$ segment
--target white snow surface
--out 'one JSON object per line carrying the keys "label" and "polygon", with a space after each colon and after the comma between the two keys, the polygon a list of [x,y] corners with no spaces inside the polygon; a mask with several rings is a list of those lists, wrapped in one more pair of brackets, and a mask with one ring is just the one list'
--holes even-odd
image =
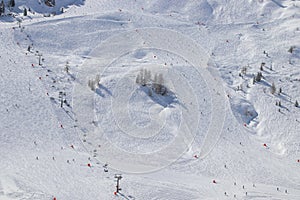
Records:
{"label": "white snow surface", "polygon": [[[5,16],[0,17],[0,200],[47,200],[118,199],[141,200],[240,199],[277,199],[300,200],[300,107],[295,107],[296,100],[300,101],[300,0],[212,0],[184,1],[156,0],[150,1],[134,0],[126,1],[92,0],[57,0],[55,7],[49,7],[39,0],[16,0],[16,7],[6,10]],[[156,72],[163,74],[168,93],[164,96],[153,93],[149,96],[149,87],[136,85],[136,77],[142,68],[150,70],[153,78]],[[115,174],[122,174],[121,191],[115,196]],[[88,86],[88,80],[95,79],[97,73],[100,77],[99,85],[93,92]],[[260,82],[253,83],[253,76],[262,71],[263,77]],[[274,82],[277,91],[271,95],[271,86]],[[27,16],[22,16],[25,7],[30,9]],[[60,96],[65,100],[61,106]]]}

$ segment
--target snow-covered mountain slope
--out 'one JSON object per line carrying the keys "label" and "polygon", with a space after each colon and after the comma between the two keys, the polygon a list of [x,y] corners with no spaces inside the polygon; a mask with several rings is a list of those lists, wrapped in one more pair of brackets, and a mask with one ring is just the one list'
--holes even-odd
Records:
{"label": "snow-covered mountain slope", "polygon": [[[168,1],[120,1],[96,0],[82,1],[66,0],[56,2],[55,7],[48,7],[41,1],[16,1],[16,6],[10,10],[6,9],[6,16],[0,16],[0,84],[0,199],[46,199],[173,199],[300,199],[300,108],[295,106],[296,101],[300,102],[300,49],[300,36],[299,1],[234,0]],[[162,74],[168,93],[164,95],[155,94],[155,74]],[[138,74],[144,69],[151,71],[151,77],[145,86],[136,83]],[[115,174],[122,174],[121,191],[115,196]],[[94,92],[88,86],[93,80],[96,86]],[[23,16],[23,7],[30,8],[27,16]],[[261,81],[257,76],[258,71],[262,73]]]}

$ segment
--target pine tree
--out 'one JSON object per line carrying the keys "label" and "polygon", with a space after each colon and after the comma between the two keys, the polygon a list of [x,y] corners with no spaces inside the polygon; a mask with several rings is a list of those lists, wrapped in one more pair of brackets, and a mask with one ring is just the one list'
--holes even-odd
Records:
{"label": "pine tree", "polygon": [[27,9],[25,7],[23,15],[26,16],[27,16]]}
{"label": "pine tree", "polygon": [[295,46],[291,46],[288,51],[289,53],[293,53],[293,52],[295,48]]}
{"label": "pine tree", "polygon": [[3,0],[2,0],[0,6],[0,16],[5,13],[5,5]]}
{"label": "pine tree", "polygon": [[146,79],[145,75],[147,71],[148,70],[142,69],[140,73],[141,75],[141,83],[139,83],[143,86],[146,86]]}
{"label": "pine tree", "polygon": [[50,7],[54,7],[55,5],[55,0],[45,0],[45,4]]}
{"label": "pine tree", "polygon": [[141,84],[141,74],[139,73],[136,78],[136,82],[137,84]]}
{"label": "pine tree", "polygon": [[264,64],[266,63],[262,62],[260,68],[261,71],[265,70],[262,68],[266,65]]}
{"label": "pine tree", "polygon": [[256,81],[256,77],[254,75],[253,80],[252,82],[253,84],[254,85]]}
{"label": "pine tree", "polygon": [[15,5],[15,0],[10,0],[8,4],[10,8],[11,7],[14,7]]}
{"label": "pine tree", "polygon": [[258,72],[255,79],[257,81],[255,82],[260,82],[262,78],[262,73],[260,72]]}
{"label": "pine tree", "polygon": [[95,79],[95,83],[97,86],[98,88],[100,85],[100,76],[101,75],[97,74]]}
{"label": "pine tree", "polygon": [[89,80],[88,83],[88,85],[92,91],[95,91],[95,84],[94,80]]}
{"label": "pine tree", "polygon": [[158,94],[163,94],[163,87],[164,81],[163,76],[164,75],[160,74],[158,76]]}
{"label": "pine tree", "polygon": [[271,94],[275,94],[276,90],[276,87],[273,81],[271,88],[270,87],[271,93]]}
{"label": "pine tree", "polygon": [[247,67],[246,66],[241,69],[241,74],[242,74],[246,75],[247,71]]}
{"label": "pine tree", "polygon": [[149,71],[147,70],[145,70],[145,76],[144,74],[145,78],[146,84],[150,82],[152,77],[150,69]]}
{"label": "pine tree", "polygon": [[158,75],[156,74],[154,75],[153,88],[155,93],[158,93]]}

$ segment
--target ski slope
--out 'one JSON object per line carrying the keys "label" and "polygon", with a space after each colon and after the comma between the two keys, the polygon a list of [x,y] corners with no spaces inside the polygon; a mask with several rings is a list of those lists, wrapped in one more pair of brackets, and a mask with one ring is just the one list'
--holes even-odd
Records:
{"label": "ski slope", "polygon": [[[18,1],[12,10],[13,16],[0,16],[0,61],[1,67],[0,92],[0,200],[37,199],[41,200],[60,199],[173,199],[283,199],[300,200],[300,141],[300,109],[294,106],[296,99],[300,102],[299,43],[299,1],[232,0],[222,1],[205,0],[197,1],[119,1],[95,0],[83,1],[68,0],[59,2],[52,8],[36,1]],[[147,88],[136,84],[136,77],[141,69],[149,69],[153,74],[162,73],[169,92],[166,96],[150,94]],[[121,191],[115,196],[115,174],[122,174]],[[88,81],[95,79],[96,75],[100,75],[100,83],[94,92],[88,86]],[[263,81],[253,83],[253,76],[262,71]],[[270,88],[273,82],[276,86],[277,92],[271,95]],[[22,15],[24,6],[31,9],[26,17]],[[294,45],[293,53],[287,52]],[[283,91],[278,95],[279,87]],[[246,66],[246,73],[241,71]],[[274,105],[280,101],[281,106]]]}

